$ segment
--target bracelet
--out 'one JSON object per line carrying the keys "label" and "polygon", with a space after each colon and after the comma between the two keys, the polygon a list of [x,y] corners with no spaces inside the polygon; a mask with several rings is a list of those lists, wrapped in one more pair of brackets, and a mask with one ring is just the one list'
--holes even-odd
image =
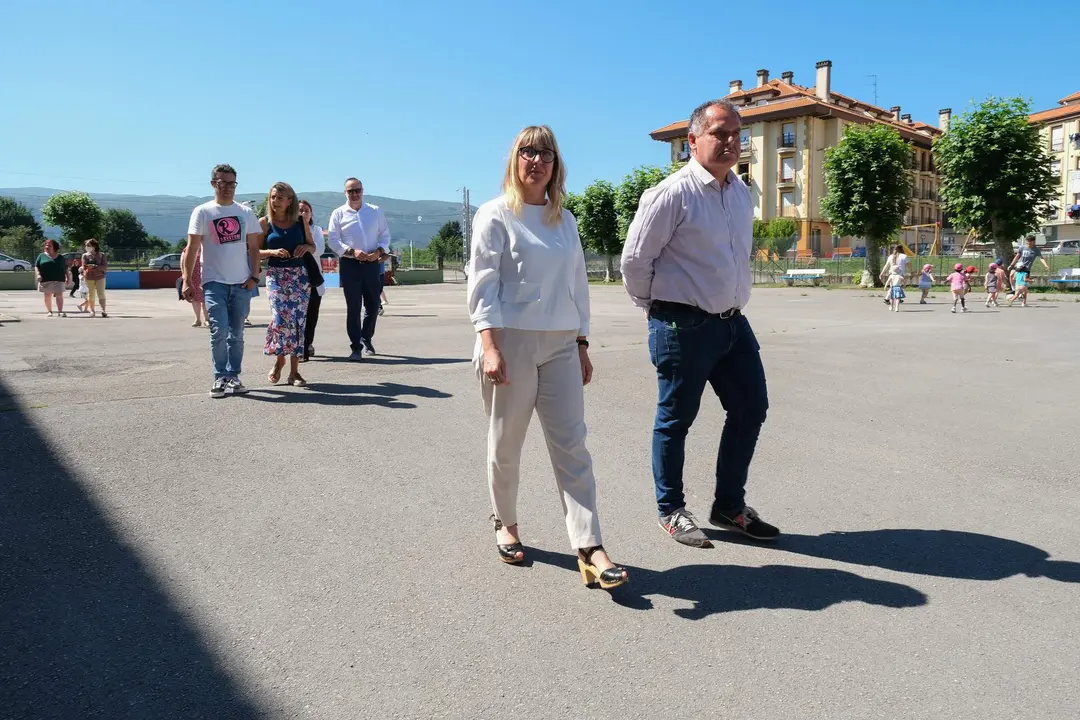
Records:
{"label": "bracelet", "polygon": [[589,341],[586,339],[577,339],[577,344],[581,347],[583,347],[587,349],[589,346]]}

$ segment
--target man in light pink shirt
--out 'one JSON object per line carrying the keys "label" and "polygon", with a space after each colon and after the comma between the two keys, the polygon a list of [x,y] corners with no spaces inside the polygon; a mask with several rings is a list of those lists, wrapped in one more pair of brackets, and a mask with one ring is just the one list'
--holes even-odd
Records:
{"label": "man in light pink shirt", "polygon": [[731,170],[739,158],[741,120],[737,109],[729,101],[713,100],[696,108],[689,121],[690,163],[643,194],[625,243],[621,265],[626,290],[635,304],[648,311],[650,357],[657,371],[659,393],[652,445],[652,467],[661,528],[678,542],[695,547],[712,547],[684,504],[683,477],[685,439],[699,409],[706,383],[711,384],[727,414],[717,459],[715,497],[709,517],[711,524],[760,540],[773,540],[780,532],[745,504],[745,487],[749,467],[768,406],[766,380],[756,338],[742,310],[750,298],[753,206],[748,189]]}

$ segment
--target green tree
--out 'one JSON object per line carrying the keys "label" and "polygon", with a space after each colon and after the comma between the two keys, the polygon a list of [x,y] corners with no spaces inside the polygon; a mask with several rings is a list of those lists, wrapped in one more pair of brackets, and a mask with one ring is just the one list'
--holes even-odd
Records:
{"label": "green tree", "polygon": [[426,248],[439,269],[443,269],[445,260],[449,259],[458,260],[463,256],[463,241],[461,225],[459,221],[454,220],[444,223],[436,234],[429,242]]}
{"label": "green tree", "polygon": [[13,228],[27,228],[33,235],[41,240],[44,240],[44,233],[40,225],[31,212],[25,205],[11,198],[0,196],[0,233]]}
{"label": "green tree", "polygon": [[170,249],[164,252],[180,253],[186,248],[188,240],[184,237],[175,242]]}
{"label": "green tree", "polygon": [[614,256],[621,254],[624,238],[620,236],[618,214],[616,208],[616,190],[612,183],[602,180],[598,180],[587,186],[577,202],[579,212],[576,216],[580,236],[584,246],[590,250],[604,257],[606,261],[605,282],[611,282],[615,279]]}
{"label": "green tree", "polygon": [[131,210],[110,208],[104,211],[100,237],[98,238],[103,245],[110,249],[145,249],[149,247],[149,237],[141,222]]}
{"label": "green tree", "polygon": [[1000,99],[992,97],[951,123],[949,131],[934,142],[934,155],[941,178],[939,193],[944,212],[948,213],[958,227],[971,228],[981,239],[994,241],[998,255],[1010,262],[1013,255],[1013,241],[1038,229],[1044,221],[1047,208],[1057,193],[1058,181],[1050,173],[1051,158],[1036,126],[1028,122],[1030,104],[1021,98]]}
{"label": "green tree", "polygon": [[257,203],[253,207],[253,211],[258,218],[261,218],[267,216],[267,200],[264,198]]}
{"label": "green tree", "polygon": [[43,237],[39,234],[41,229],[25,226],[15,226],[0,229],[0,251],[15,258],[26,260],[33,263],[42,249]]}
{"label": "green tree", "polygon": [[103,214],[97,204],[88,194],[81,192],[62,192],[54,195],[48,199],[42,208],[42,215],[48,223],[62,228],[64,244],[71,247],[81,247],[87,239],[95,238],[99,235],[103,221]]}
{"label": "green tree", "polygon": [[149,235],[147,239],[146,249],[151,256],[162,255],[180,251],[174,250],[174,244],[170,243],[161,237],[153,235]]}
{"label": "green tree", "polygon": [[768,223],[767,234],[767,246],[770,252],[782,258],[794,245],[798,237],[798,225],[793,219],[781,217],[774,219]]}
{"label": "green tree", "polygon": [[616,192],[616,209],[618,216],[618,227],[620,239],[625,242],[627,232],[637,212],[642,194],[648,189],[657,185],[671,173],[675,167],[669,168],[663,168],[655,166],[642,166],[633,170],[623,178]]}
{"label": "green tree", "polygon": [[878,277],[881,262],[880,249],[899,232],[910,200],[911,185],[910,168],[911,148],[895,128],[877,123],[869,125],[849,125],[838,145],[826,151],[824,174],[826,194],[821,204],[822,211],[838,235],[860,236],[866,239],[868,267],[875,283],[880,284]]}

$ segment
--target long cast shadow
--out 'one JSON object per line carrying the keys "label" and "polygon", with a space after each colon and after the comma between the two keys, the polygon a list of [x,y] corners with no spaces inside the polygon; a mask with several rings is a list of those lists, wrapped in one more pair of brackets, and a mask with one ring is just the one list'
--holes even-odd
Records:
{"label": "long cast shadow", "polygon": [[[675,609],[675,614],[685,619],[700,620],[713,614],[760,609],[791,609],[819,611],[841,602],[858,601],[891,608],[909,608],[926,604],[927,597],[917,590],[902,584],[865,578],[846,571],[778,565],[755,567],[729,565],[698,564],[657,571],[625,565],[630,577],[630,583],[610,591],[613,601],[628,608],[646,610],[653,608],[649,595],[660,595],[692,602],[692,607]],[[548,564],[577,572],[575,556],[529,547],[526,552],[530,561]]]}
{"label": "long cast shadow", "polygon": [[127,545],[0,379],[0,404],[16,406],[12,412],[0,414],[0,434],[6,446],[0,477],[0,716],[16,718],[255,718],[269,715],[219,665],[190,619],[175,606],[132,547]]}
{"label": "long cast shadow", "polygon": [[[1050,560],[1047,552],[1036,547],[1008,539],[963,531],[918,529],[882,529],[873,531],[831,532],[818,536],[790,534],[782,535],[772,547],[778,550],[865,566],[874,566],[906,573],[977,580],[998,580],[1018,575],[1049,578],[1063,582],[1080,583],[1080,562]],[[734,533],[708,530],[707,534],[714,540],[742,543],[742,538]]]}
{"label": "long cast shadow", "polygon": [[426,358],[410,356],[390,355],[377,355],[367,357],[360,361],[353,361],[344,356],[320,356],[316,359],[322,362],[355,364],[359,367],[366,365],[379,365],[384,366],[407,365],[423,366],[428,365],[455,364],[462,364],[471,362],[470,358],[448,358],[438,357]]}
{"label": "long cast shadow", "polygon": [[256,388],[243,397],[257,401],[278,403],[282,402],[340,406],[354,406],[375,405],[392,409],[414,409],[417,405],[398,399],[403,396],[443,399],[452,397],[451,394],[424,386],[416,386],[387,382],[371,385],[310,382],[308,387],[280,389],[276,386]]}

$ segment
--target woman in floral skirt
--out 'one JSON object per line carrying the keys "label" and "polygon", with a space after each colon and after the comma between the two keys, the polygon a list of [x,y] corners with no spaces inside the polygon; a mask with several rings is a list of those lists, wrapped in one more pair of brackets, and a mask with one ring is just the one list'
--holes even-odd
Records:
{"label": "woman in floral skirt", "polygon": [[290,363],[289,385],[307,385],[298,368],[298,363],[303,354],[307,311],[311,289],[304,263],[304,255],[315,251],[309,227],[301,218],[298,199],[292,187],[280,181],[272,186],[267,201],[267,216],[260,220],[265,240],[260,256],[267,260],[266,286],[272,313],[266,336],[265,354],[275,356],[275,363],[267,378],[273,384],[278,383],[287,355]]}

